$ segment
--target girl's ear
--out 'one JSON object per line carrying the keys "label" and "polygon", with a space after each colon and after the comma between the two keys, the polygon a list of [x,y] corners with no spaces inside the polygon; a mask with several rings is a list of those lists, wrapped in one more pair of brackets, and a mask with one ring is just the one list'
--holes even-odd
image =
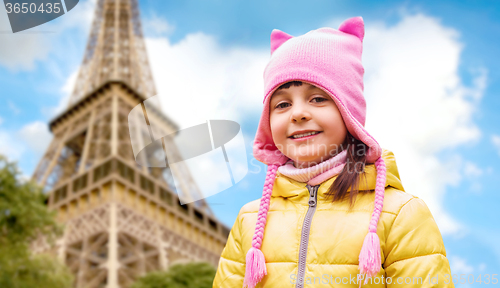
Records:
{"label": "girl's ear", "polygon": [[363,18],[361,17],[353,17],[348,19],[341,23],[338,30],[347,33],[351,34],[358,37],[361,41],[362,43],[364,36],[364,25]]}
{"label": "girl's ear", "polygon": [[285,42],[290,39],[294,37],[284,32],[277,29],[273,29],[271,36],[270,43],[271,41],[271,54],[272,56],[273,52]]}

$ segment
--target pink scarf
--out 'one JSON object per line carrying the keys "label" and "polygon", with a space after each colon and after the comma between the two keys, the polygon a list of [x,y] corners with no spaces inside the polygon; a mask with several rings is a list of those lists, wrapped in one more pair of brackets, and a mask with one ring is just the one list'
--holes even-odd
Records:
{"label": "pink scarf", "polygon": [[331,158],[316,165],[306,168],[301,169],[294,167],[293,163],[290,159],[286,164],[279,167],[278,170],[280,173],[293,179],[300,182],[307,182],[310,186],[315,186],[340,173],[344,167],[346,163],[346,158],[347,150],[344,150]]}

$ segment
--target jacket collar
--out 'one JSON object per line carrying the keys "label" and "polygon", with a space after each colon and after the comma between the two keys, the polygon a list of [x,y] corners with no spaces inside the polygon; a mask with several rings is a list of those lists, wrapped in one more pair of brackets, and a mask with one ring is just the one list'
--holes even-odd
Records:
{"label": "jacket collar", "polygon": [[[305,182],[299,182],[284,175],[277,171],[276,177],[271,197],[282,197],[286,198],[296,196],[302,193],[309,194]],[[386,165],[387,173],[385,187],[390,186],[399,190],[404,191],[400,178],[393,152],[385,149],[383,149],[382,157]],[[374,190],[376,185],[376,168],[374,163],[365,165],[365,171],[361,176],[359,182],[359,190]],[[324,198],[324,194],[326,193],[337,177],[337,175],[320,184],[318,191],[318,198]]]}

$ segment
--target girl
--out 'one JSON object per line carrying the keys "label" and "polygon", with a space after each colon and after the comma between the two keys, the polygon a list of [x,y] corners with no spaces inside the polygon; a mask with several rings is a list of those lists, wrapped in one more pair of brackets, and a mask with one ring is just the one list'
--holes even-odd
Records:
{"label": "girl", "polygon": [[380,147],[378,143],[365,129],[366,106],[363,91],[362,41],[364,36],[364,23],[360,16],[343,21],[338,30],[323,27],[296,38],[276,29],[271,33],[271,58],[264,72],[265,93],[263,110],[253,147],[254,157],[268,166],[262,198],[248,203],[241,208],[220,259],[213,287],[354,287],[364,285],[368,287],[452,287],[449,264],[440,232],[426,204],[420,198],[404,192],[393,153]]}

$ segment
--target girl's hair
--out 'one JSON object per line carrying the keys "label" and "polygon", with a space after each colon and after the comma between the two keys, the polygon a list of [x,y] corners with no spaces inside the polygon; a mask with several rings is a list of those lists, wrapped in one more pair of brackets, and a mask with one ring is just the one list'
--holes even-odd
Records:
{"label": "girl's hair", "polygon": [[[344,199],[349,195],[350,204],[349,209],[353,207],[353,202],[358,193],[367,193],[372,190],[359,190],[359,184],[360,176],[364,173],[366,162],[366,152],[368,151],[368,147],[366,144],[352,136],[348,131],[345,140],[341,147],[343,150],[347,150],[346,159],[346,163],[343,169],[329,188],[325,195],[334,197],[332,202],[345,200]],[[347,192],[350,187],[351,189],[350,193]]]}
{"label": "girl's hair", "polygon": [[[333,196],[332,202],[341,201],[345,200],[348,195],[349,197],[350,204],[349,208],[352,208],[354,199],[355,199],[358,193],[366,193],[373,190],[359,190],[359,182],[361,174],[364,173],[366,162],[366,154],[369,147],[364,143],[354,137],[347,131],[346,139],[342,144],[338,153],[342,152],[343,150],[347,150],[346,159],[346,163],[343,169],[339,174],[326,193],[327,197]],[[279,86],[276,91],[282,89],[286,89],[293,85],[297,87],[302,85],[303,82],[299,81],[290,81]],[[350,187],[351,189],[350,193],[347,192]]]}

